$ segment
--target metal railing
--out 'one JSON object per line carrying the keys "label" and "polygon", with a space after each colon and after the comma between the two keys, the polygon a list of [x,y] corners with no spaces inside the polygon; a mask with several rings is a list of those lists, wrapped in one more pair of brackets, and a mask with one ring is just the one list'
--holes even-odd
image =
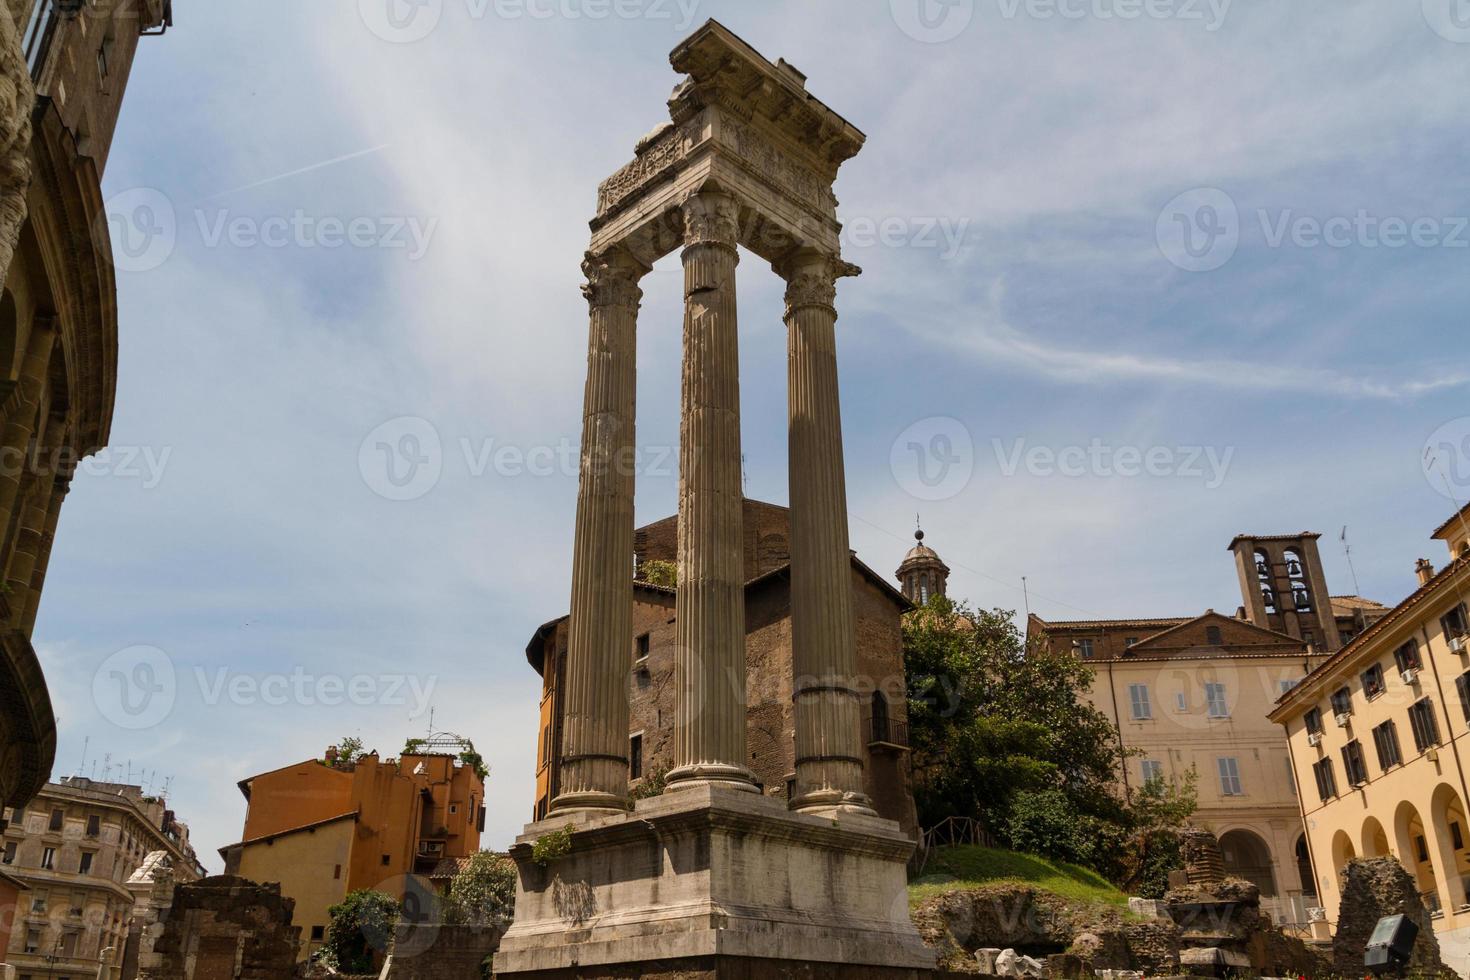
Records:
{"label": "metal railing", "polygon": [[893,745],[905,748],[909,747],[909,727],[907,723],[894,720],[890,718],[875,717],[871,719],[869,744],[882,744]]}

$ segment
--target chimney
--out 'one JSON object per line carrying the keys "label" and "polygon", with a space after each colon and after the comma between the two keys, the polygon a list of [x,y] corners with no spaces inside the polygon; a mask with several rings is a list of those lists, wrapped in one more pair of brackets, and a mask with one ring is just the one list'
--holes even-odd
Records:
{"label": "chimney", "polygon": [[1435,568],[1431,561],[1421,558],[1416,564],[1416,571],[1421,587],[1426,586],[1432,581],[1436,574]]}

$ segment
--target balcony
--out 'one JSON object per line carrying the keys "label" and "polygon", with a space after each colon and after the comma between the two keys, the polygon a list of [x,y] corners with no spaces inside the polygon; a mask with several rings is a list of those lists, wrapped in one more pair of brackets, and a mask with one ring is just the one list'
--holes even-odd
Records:
{"label": "balcony", "polygon": [[908,723],[886,718],[876,717],[871,720],[868,747],[873,750],[897,752],[910,751],[909,728]]}
{"label": "balcony", "polygon": [[444,858],[446,843],[442,840],[420,840],[417,851],[417,857],[423,859],[432,859],[436,860]]}

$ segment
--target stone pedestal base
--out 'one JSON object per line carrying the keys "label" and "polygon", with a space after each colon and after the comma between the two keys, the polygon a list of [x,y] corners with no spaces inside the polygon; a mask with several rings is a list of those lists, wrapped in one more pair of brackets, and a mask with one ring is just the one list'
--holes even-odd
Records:
{"label": "stone pedestal base", "polygon": [[[515,924],[503,938],[495,962],[496,975],[542,980],[620,978],[781,980],[916,980],[934,968],[935,956],[921,941],[908,913],[905,864],[913,846],[893,822],[857,814],[823,818],[790,813],[781,802],[762,796],[706,786],[668,792],[640,803],[631,815],[563,815],[529,826],[512,851],[520,872]],[[543,866],[533,860],[533,844],[544,835],[567,828],[573,831],[571,851]]]}

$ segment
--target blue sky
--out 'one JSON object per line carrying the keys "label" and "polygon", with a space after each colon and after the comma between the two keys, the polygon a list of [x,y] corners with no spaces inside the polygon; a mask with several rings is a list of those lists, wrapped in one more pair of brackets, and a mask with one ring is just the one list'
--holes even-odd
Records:
{"label": "blue sky", "polygon": [[[840,348],[853,547],[873,567],[893,570],[908,546],[916,512],[953,571],[952,592],[984,605],[1020,609],[1025,575],[1034,611],[1053,618],[1232,610],[1240,603],[1226,546],[1236,533],[1320,530],[1334,592],[1354,591],[1336,534],[1348,525],[1362,592],[1393,603],[1413,589],[1413,560],[1442,554],[1426,535],[1455,508],[1423,475],[1425,445],[1437,430],[1455,492],[1467,495],[1470,373],[1462,354],[1470,296],[1470,134],[1463,122],[1470,38],[1448,0],[1264,2],[973,0],[880,0],[524,0],[390,0],[310,0],[256,0],[247,6],[179,0],[175,30],[141,45],[104,186],[118,222],[121,355],[113,457],[78,478],[63,518],[36,637],[61,723],[58,776],[103,761],[173,777],[171,799],[212,869],[244,821],[237,779],[314,755],[349,733],[391,755],[429,724],[472,736],[492,766],[487,846],[505,846],[530,814],[539,682],[522,655],[533,629],[566,608],[576,476],[563,461],[578,439],[587,324],[579,271],[598,182],[629,160],[636,140],[666,118],[670,48],[709,16],[807,73],[811,90],[870,136],[837,184],[850,258],[867,271],[841,286]],[[785,348],[778,280],[752,254],[740,266],[744,434],[750,495],[786,501]],[[677,257],[649,276],[640,333],[640,520],[674,512],[680,321]],[[425,460],[417,481],[395,488],[378,445]],[[1153,451],[1151,473],[1123,474],[1101,450]]]}

